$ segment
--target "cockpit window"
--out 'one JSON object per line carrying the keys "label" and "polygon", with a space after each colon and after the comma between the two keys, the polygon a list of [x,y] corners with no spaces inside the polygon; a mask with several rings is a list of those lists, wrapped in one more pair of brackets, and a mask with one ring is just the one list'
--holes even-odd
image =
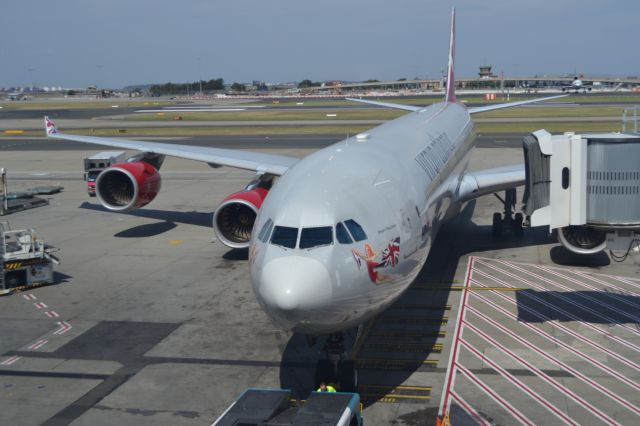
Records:
{"label": "cockpit window", "polygon": [[270,219],[268,219],[263,226],[258,236],[259,240],[266,243],[268,240],[273,225],[273,221]]}
{"label": "cockpit window", "polygon": [[303,228],[301,232],[301,236],[299,246],[300,249],[305,249],[332,244],[333,240],[332,227],[329,226],[325,227]]}
{"label": "cockpit window", "polygon": [[298,233],[298,229],[296,228],[280,226],[275,226],[273,232],[271,239],[272,244],[281,246],[287,248],[294,249],[296,245]]}
{"label": "cockpit window", "polygon": [[367,235],[361,226],[353,219],[349,219],[344,222],[353,237],[353,239],[357,242],[367,239]]}
{"label": "cockpit window", "polygon": [[353,243],[353,241],[349,235],[343,223],[339,222],[336,226],[336,237],[337,241],[341,244],[349,244]]}

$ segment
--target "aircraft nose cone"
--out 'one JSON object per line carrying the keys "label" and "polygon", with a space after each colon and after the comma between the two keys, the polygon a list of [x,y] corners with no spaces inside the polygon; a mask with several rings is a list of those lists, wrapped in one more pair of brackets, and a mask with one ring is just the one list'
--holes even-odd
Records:
{"label": "aircraft nose cone", "polygon": [[258,289],[259,295],[268,308],[277,310],[281,314],[294,313],[321,308],[331,301],[332,294],[331,279],[327,268],[320,262],[314,259],[296,256],[288,256],[271,260],[265,265],[261,275]]}

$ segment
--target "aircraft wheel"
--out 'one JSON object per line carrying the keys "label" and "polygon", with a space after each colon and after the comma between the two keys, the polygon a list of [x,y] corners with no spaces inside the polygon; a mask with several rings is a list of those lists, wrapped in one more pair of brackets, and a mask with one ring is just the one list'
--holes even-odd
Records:
{"label": "aircraft wheel", "polygon": [[503,228],[503,224],[502,217],[500,213],[497,212],[493,214],[492,233],[493,237],[496,238],[500,237],[502,234]]}
{"label": "aircraft wheel", "polygon": [[358,385],[358,372],[355,361],[351,360],[346,360],[341,362],[339,375],[340,389],[341,392],[356,392]]}
{"label": "aircraft wheel", "polygon": [[519,237],[523,236],[524,234],[523,221],[523,214],[521,213],[516,213],[514,217],[514,233]]}

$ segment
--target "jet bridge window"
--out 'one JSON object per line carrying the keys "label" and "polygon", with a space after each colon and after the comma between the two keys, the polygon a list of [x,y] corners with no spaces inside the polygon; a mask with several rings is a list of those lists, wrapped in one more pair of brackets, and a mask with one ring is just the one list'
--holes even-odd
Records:
{"label": "jet bridge window", "polygon": [[328,245],[332,244],[333,240],[332,228],[330,225],[325,227],[303,228],[301,232],[301,236],[299,246],[300,249],[307,249],[315,247]]}
{"label": "jet bridge window", "polygon": [[349,219],[344,222],[351,234],[353,238],[356,242],[362,241],[367,239],[367,235],[361,226],[353,219]]}
{"label": "jet bridge window", "polygon": [[354,242],[348,233],[343,223],[339,222],[336,226],[336,237],[337,241],[341,244],[350,244]]}
{"label": "jet bridge window", "polygon": [[268,219],[263,226],[258,236],[259,240],[265,243],[267,242],[271,232],[273,225],[273,221],[270,219]]}
{"label": "jet bridge window", "polygon": [[281,246],[287,248],[294,249],[296,245],[298,233],[298,229],[296,228],[280,226],[275,226],[273,232],[271,239],[271,243],[275,245]]}

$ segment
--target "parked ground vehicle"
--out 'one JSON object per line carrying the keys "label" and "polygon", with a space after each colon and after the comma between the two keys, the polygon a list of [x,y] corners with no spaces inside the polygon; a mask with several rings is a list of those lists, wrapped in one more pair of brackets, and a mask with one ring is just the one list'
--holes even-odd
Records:
{"label": "parked ground vehicle", "polygon": [[120,163],[126,161],[126,156],[124,151],[105,151],[91,156],[84,159],[84,179],[87,183],[87,191],[90,196],[96,196],[95,187],[95,183],[98,176],[103,170],[117,163]]}

